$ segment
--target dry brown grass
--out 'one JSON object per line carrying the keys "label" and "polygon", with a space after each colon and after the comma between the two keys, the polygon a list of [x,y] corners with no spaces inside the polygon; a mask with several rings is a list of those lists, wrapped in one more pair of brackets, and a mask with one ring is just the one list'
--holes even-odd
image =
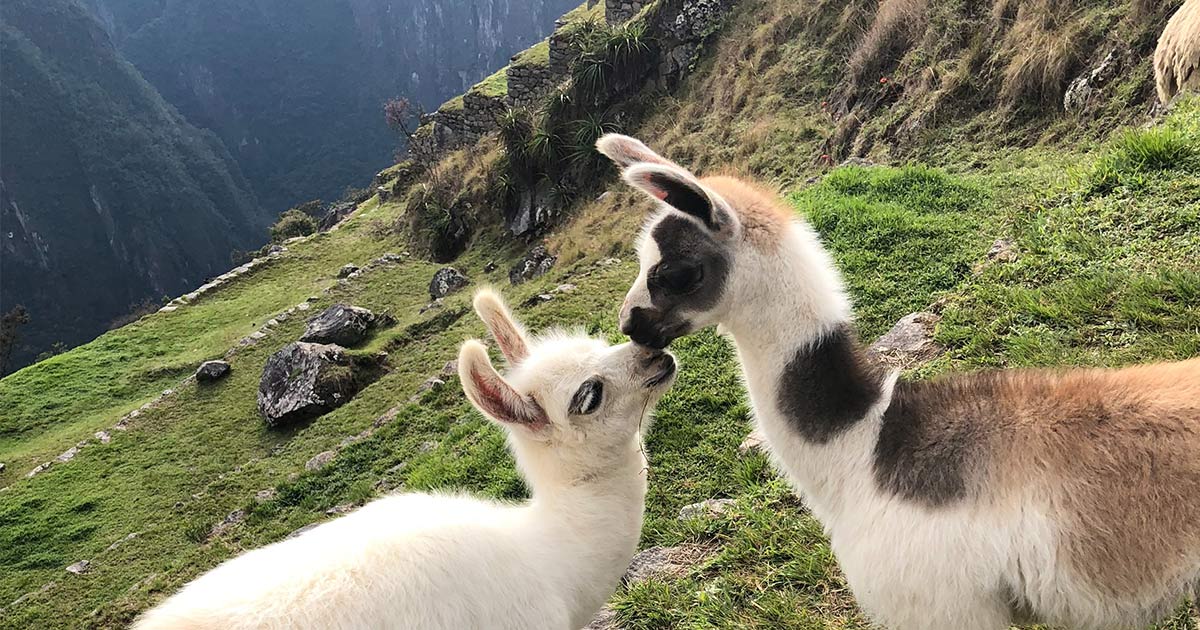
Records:
{"label": "dry brown grass", "polygon": [[860,85],[876,82],[899,63],[904,54],[917,42],[927,25],[928,0],[881,0],[869,29],[860,40],[850,57],[848,67],[851,84]]}
{"label": "dry brown grass", "polygon": [[1080,12],[1075,11],[1073,3],[1060,0],[998,0],[993,6],[993,15],[997,22],[997,29],[1005,34],[999,42],[1000,55],[1008,58],[1002,73],[1000,99],[1006,106],[1017,107],[1023,104],[1045,104],[1060,101],[1073,71],[1079,66],[1087,39],[1087,22]]}

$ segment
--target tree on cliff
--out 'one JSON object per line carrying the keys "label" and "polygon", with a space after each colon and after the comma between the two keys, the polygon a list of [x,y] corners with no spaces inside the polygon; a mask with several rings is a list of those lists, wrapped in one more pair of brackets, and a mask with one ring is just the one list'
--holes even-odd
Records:
{"label": "tree on cliff", "polygon": [[384,114],[387,126],[395,132],[403,135],[410,143],[413,139],[415,132],[424,113],[419,105],[415,105],[406,97],[395,97],[384,103]]}

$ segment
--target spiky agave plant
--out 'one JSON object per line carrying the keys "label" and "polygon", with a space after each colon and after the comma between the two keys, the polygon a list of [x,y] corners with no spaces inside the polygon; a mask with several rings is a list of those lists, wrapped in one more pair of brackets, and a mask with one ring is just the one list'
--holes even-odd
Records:
{"label": "spiky agave plant", "polygon": [[528,149],[534,132],[535,121],[531,112],[523,108],[510,108],[498,117],[499,132],[505,149],[508,171],[518,181],[532,182],[537,168],[536,160],[531,156]]}
{"label": "spiky agave plant", "polygon": [[598,156],[595,147],[596,141],[604,134],[616,130],[616,125],[608,121],[608,111],[588,113],[583,118],[573,121],[569,157],[572,163],[585,163]]}
{"label": "spiky agave plant", "polygon": [[604,39],[603,44],[605,55],[616,72],[622,75],[634,74],[639,75],[649,69],[651,42],[647,34],[645,22],[635,21],[609,29]]}

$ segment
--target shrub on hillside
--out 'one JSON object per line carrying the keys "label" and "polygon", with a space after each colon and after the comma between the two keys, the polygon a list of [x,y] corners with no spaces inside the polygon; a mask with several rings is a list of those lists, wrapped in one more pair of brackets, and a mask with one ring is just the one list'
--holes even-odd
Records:
{"label": "shrub on hillside", "polygon": [[270,229],[271,238],[272,242],[278,243],[294,237],[312,235],[317,229],[317,222],[313,217],[298,209],[294,208],[281,214],[279,219]]}
{"label": "shrub on hillside", "polygon": [[320,218],[324,213],[324,205],[320,199],[314,199],[300,204],[295,207],[294,210],[298,210],[311,217],[316,218]]}
{"label": "shrub on hillside", "polygon": [[462,182],[460,173],[447,172],[451,170],[440,166],[429,171],[427,180],[415,186],[409,198],[403,220],[409,223],[407,231],[415,237],[416,245],[427,249],[429,256],[436,262],[444,263],[452,261],[466,249],[472,232],[466,211],[471,205],[464,199],[459,186]]}

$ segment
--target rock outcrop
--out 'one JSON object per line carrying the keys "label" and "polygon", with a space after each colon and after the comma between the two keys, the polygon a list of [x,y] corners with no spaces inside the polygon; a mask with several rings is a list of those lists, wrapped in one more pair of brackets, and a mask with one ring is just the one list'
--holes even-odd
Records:
{"label": "rock outcrop", "polygon": [[557,261],[557,257],[550,254],[544,246],[539,245],[531,249],[529,253],[509,271],[510,284],[517,285],[542,275],[549,271]]}
{"label": "rock outcrop", "polygon": [[648,0],[605,0],[605,17],[608,24],[619,24],[627,21],[641,11],[644,6],[649,3]]}
{"label": "rock outcrop", "polygon": [[232,368],[228,362],[221,360],[212,360],[206,361],[200,365],[195,374],[195,377],[198,382],[211,382],[216,381],[226,376]]}
{"label": "rock outcrop", "polygon": [[258,409],[270,427],[283,426],[315,418],[345,403],[357,392],[359,385],[352,365],[343,348],[333,345],[299,342],[293,342],[269,357],[265,365],[258,392]]}
{"label": "rock outcrop", "polygon": [[353,346],[363,341],[372,329],[382,322],[384,316],[378,316],[368,309],[339,303],[330,307],[308,320],[307,329],[299,341],[321,344],[334,344],[342,346]]}
{"label": "rock outcrop", "polygon": [[1102,89],[1118,76],[1122,61],[1115,51],[1111,51],[1096,65],[1075,78],[1069,85],[1064,93],[1063,106],[1065,111],[1077,113],[1082,113],[1098,101],[1098,97]]}
{"label": "rock outcrop", "polygon": [[436,271],[431,281],[429,287],[429,294],[433,300],[438,300],[467,286],[470,282],[469,278],[453,267],[445,267]]}

